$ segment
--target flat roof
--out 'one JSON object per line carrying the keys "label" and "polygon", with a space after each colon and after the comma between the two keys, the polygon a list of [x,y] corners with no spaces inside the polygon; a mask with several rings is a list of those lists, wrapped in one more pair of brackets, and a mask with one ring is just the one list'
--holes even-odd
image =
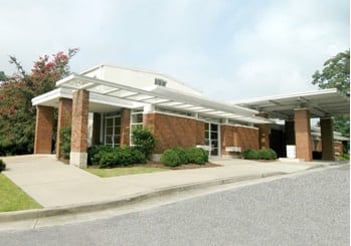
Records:
{"label": "flat roof", "polygon": [[233,105],[237,105],[268,113],[270,118],[276,118],[285,120],[294,118],[294,110],[298,108],[308,108],[310,112],[311,118],[337,116],[350,113],[350,104],[349,97],[340,93],[335,87],[330,89],[316,90],[307,92],[265,97],[257,98],[233,103]]}
{"label": "flat roof", "polygon": [[[73,74],[57,82],[56,85],[60,90],[64,89],[66,97],[72,98],[72,92],[79,89],[84,89],[90,92],[90,97],[89,104],[95,103],[97,109],[101,110],[106,106],[113,106],[115,102],[116,107],[119,101],[120,108],[124,105],[129,108],[136,108],[145,105],[153,105],[168,109],[201,114],[201,115],[218,119],[227,119],[242,122],[255,124],[266,123],[272,123],[270,120],[255,116],[258,112],[256,110],[250,109],[236,105],[232,105],[211,100],[202,96],[186,93],[165,87],[156,86],[150,91],[145,90],[116,83],[85,76],[73,73]],[[32,99],[33,105],[46,105],[50,100],[54,104],[62,91],[56,91],[55,90]],[[100,100],[95,100],[97,98]]]}

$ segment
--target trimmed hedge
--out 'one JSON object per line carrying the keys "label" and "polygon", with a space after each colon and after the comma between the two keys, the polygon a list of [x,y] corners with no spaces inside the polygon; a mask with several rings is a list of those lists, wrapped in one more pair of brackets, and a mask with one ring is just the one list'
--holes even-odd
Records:
{"label": "trimmed hedge", "polygon": [[270,149],[265,149],[255,150],[249,149],[245,150],[242,152],[242,156],[244,159],[257,160],[273,160],[277,159],[277,155],[275,151],[269,148]]}
{"label": "trimmed hedge", "polygon": [[0,173],[4,170],[6,169],[6,164],[5,163],[1,158],[0,161]]}
{"label": "trimmed hedge", "polygon": [[132,164],[137,164],[146,163],[147,159],[144,154],[135,148],[126,146],[117,148],[113,148],[109,146],[98,145],[100,146],[94,146],[88,149],[88,163],[93,164],[97,164],[101,168],[110,168],[120,166],[128,166]]}
{"label": "trimmed hedge", "polygon": [[163,153],[161,157],[160,162],[166,166],[175,167],[184,164],[192,163],[202,165],[208,162],[208,153],[202,149],[200,148],[193,147],[184,149],[184,148],[179,147],[175,147],[175,148],[168,149]]}

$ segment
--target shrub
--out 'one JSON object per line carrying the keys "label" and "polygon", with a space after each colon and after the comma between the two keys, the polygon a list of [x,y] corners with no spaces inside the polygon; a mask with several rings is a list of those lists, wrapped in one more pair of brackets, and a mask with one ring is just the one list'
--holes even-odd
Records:
{"label": "shrub", "polygon": [[71,125],[61,128],[60,133],[60,157],[67,160],[70,158],[71,142]]}
{"label": "shrub", "polygon": [[277,155],[275,151],[271,149],[263,149],[257,150],[247,149],[242,152],[242,157],[245,159],[249,159],[253,160],[257,159],[262,160],[272,160],[277,159]]}
{"label": "shrub", "polygon": [[0,173],[4,170],[6,169],[6,164],[5,163],[1,158],[0,161]]}
{"label": "shrub", "polygon": [[208,153],[204,150],[200,148],[192,147],[191,148],[187,148],[186,151],[189,163],[193,163],[202,165],[208,162]]}
{"label": "shrub", "polygon": [[249,149],[247,149],[242,152],[242,157],[245,159],[259,159],[257,158],[258,156],[257,151],[255,150]]}
{"label": "shrub", "polygon": [[175,167],[181,165],[181,160],[177,152],[173,149],[167,149],[162,155],[160,161],[160,162],[166,166],[173,167]]}
{"label": "shrub", "polygon": [[277,159],[277,155],[275,151],[269,148],[270,149],[262,149],[258,150],[258,155],[259,159],[268,160],[272,160]]}
{"label": "shrub", "polygon": [[189,159],[186,149],[185,149],[181,147],[175,147],[171,149],[174,150],[177,154],[180,160],[181,164],[185,164],[189,163]]}
{"label": "shrub", "polygon": [[112,147],[111,146],[103,145],[95,145],[88,148],[88,163],[89,165],[94,164],[98,164],[101,158],[105,152],[110,152],[112,151]]}
{"label": "shrub", "polygon": [[15,143],[10,141],[6,139],[2,139],[4,140],[0,140],[0,156],[7,156],[11,155],[16,154],[16,145]]}
{"label": "shrub", "polygon": [[151,155],[156,143],[156,140],[152,133],[147,129],[143,128],[137,128],[132,131],[132,138],[134,146],[134,147],[144,154],[148,159],[150,156]]}
{"label": "shrub", "polygon": [[174,167],[184,164],[191,163],[198,164],[202,165],[208,162],[208,153],[202,149],[200,148],[193,147],[185,149],[180,147],[176,147],[174,148],[168,149],[162,154],[160,162],[167,166]]}
{"label": "shrub", "polygon": [[100,151],[94,154],[93,160],[96,161],[100,168],[112,167],[123,166],[127,166],[132,164],[136,164],[145,163],[147,160],[144,154],[137,149],[126,146],[125,147],[115,148],[110,147],[104,148],[100,147]]}

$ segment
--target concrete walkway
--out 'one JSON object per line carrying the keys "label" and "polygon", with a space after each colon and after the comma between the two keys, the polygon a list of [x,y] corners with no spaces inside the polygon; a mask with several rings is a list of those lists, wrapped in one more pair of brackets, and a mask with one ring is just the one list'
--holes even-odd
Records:
{"label": "concrete walkway", "polygon": [[54,155],[26,155],[28,156],[4,157],[2,158],[7,165],[7,169],[3,173],[32,197],[46,209],[54,210],[63,207],[68,208],[89,205],[98,206],[98,204],[110,203],[114,201],[132,201],[134,198],[147,196],[151,194],[158,195],[176,191],[202,188],[210,186],[247,180],[282,174],[288,174],[326,165],[328,163],[314,162],[305,163],[303,162],[289,162],[285,161],[265,162],[261,162],[242,160],[228,160],[220,159],[211,161],[223,166],[218,167],[168,171],[148,174],[141,174],[107,178],[101,178],[80,169],[63,163],[56,160]]}

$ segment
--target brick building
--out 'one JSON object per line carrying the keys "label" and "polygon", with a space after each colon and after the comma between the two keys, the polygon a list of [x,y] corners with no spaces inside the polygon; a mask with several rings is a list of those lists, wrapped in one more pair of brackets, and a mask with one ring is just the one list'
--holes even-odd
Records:
{"label": "brick building", "polygon": [[[162,74],[107,65],[100,65],[78,74],[73,74],[57,82],[56,89],[32,99],[32,103],[37,107],[37,113],[35,143],[34,153],[51,153],[54,118],[54,110],[58,110],[57,132],[67,125],[72,125],[70,163],[83,168],[87,162],[87,149],[89,145],[100,144],[115,146],[131,145],[131,129],[142,126],[147,127],[153,133],[157,140],[154,157],[158,158],[161,153],[168,148],[178,146],[187,147],[196,146],[206,149],[212,157],[232,156],[245,149],[255,149],[272,147],[283,156],[282,150],[290,137],[297,143],[297,157],[306,160],[312,160],[312,154],[309,120],[309,111],[306,107],[299,109],[295,109],[295,124],[294,129],[290,129],[295,136],[288,136],[289,129],[283,130],[277,128],[276,121],[271,119],[273,111],[257,109],[251,105],[229,104],[208,99],[202,96],[200,92],[168,76]],[[329,130],[331,122],[326,127],[322,127],[322,135],[328,136],[329,140],[323,142],[324,147],[333,143],[333,137]],[[330,91],[342,107],[348,103],[348,99]],[[60,155],[60,137],[57,133],[55,149],[56,155]],[[325,156],[329,160],[335,151],[333,150]]]}

